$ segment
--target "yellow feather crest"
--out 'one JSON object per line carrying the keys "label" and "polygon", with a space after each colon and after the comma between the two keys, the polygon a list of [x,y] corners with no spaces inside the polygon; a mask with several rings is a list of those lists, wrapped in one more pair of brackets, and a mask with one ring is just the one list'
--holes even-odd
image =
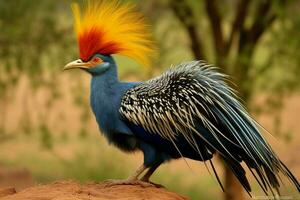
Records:
{"label": "yellow feather crest", "polygon": [[98,1],[94,0],[87,0],[82,10],[76,2],[71,5],[75,21],[75,30],[77,34],[78,45],[81,59],[88,60],[96,53],[105,54],[119,54],[127,56],[135,60],[144,65],[149,66],[151,61],[151,57],[154,52],[154,44],[149,33],[148,27],[145,22],[141,14],[134,11],[134,6],[130,4],[122,4],[117,0],[102,0]]}

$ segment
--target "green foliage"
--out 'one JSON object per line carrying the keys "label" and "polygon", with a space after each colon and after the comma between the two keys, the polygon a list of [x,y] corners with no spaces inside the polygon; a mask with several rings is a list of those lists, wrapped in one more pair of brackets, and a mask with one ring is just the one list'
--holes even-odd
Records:
{"label": "green foliage", "polygon": [[[297,1],[290,1],[286,7],[277,7],[279,14],[278,20],[273,25],[269,32],[266,35],[261,42],[261,46],[259,47],[257,53],[256,58],[260,60],[256,61],[257,65],[255,69],[257,72],[257,78],[259,82],[258,89],[282,96],[283,92],[287,94],[299,89],[300,83],[299,79],[300,75],[300,57],[298,52],[300,51],[300,42],[299,38],[300,32],[300,17],[294,14],[298,12]],[[272,79],[272,81],[268,80]]]}
{"label": "green foliage", "polygon": [[[60,46],[55,51],[62,53],[68,49],[68,38],[72,37],[72,24],[62,24],[60,20],[62,10],[66,8],[69,5],[62,1],[52,1],[48,0],[44,1],[20,0],[22,1],[1,1],[0,6],[0,29],[1,27],[0,40],[1,47],[0,51],[1,67],[8,75],[14,77],[19,75],[16,71],[26,72],[30,76],[38,76],[44,68],[44,66],[49,66],[54,67],[54,64],[60,63],[58,61],[63,59],[63,57],[58,57],[53,55],[52,48],[56,46]],[[45,65],[45,56],[52,64],[50,65]]]}
{"label": "green foliage", "polygon": [[[69,2],[65,1],[57,1],[47,0],[43,1],[21,0],[19,1],[1,1],[0,4],[0,84],[0,109],[5,110],[10,99],[16,95],[13,91],[15,90],[21,78],[28,77],[33,90],[42,86],[52,90],[52,99],[57,99],[59,95],[54,77],[49,81],[45,75],[45,71],[51,76],[57,69],[62,67],[65,60],[65,55],[70,56],[74,55],[74,51],[70,48],[75,41],[70,17],[70,21],[63,20],[71,13],[61,11],[69,7]],[[21,124],[28,134],[31,128],[30,126],[30,117],[28,112],[24,113],[26,119]],[[0,118],[0,127],[5,132],[5,120],[7,112],[2,111]],[[48,103],[51,104],[53,100],[49,99]]]}

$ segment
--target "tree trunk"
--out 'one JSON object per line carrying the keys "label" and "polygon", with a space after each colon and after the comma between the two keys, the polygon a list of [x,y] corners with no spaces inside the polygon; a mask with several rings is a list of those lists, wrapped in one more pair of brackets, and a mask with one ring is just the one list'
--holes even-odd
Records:
{"label": "tree trunk", "polygon": [[222,166],[224,166],[225,176],[225,190],[226,190],[224,194],[224,200],[242,200],[244,196],[244,191],[241,185],[230,169],[225,165]]}

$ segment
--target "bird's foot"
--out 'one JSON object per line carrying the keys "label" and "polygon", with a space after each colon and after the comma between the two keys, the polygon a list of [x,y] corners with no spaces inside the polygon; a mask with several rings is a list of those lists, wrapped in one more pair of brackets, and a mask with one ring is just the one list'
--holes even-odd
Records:
{"label": "bird's foot", "polygon": [[146,178],[142,178],[141,181],[147,183],[148,183],[157,188],[165,188],[163,185],[151,182],[150,180]]}
{"label": "bird's foot", "polygon": [[[151,182],[152,181],[148,181],[145,183],[148,183],[157,188],[165,188],[163,185]],[[144,182],[143,180],[142,182]]]}
{"label": "bird's foot", "polygon": [[107,180],[103,182],[105,186],[105,187],[109,187],[119,185],[139,185],[143,187],[161,187],[161,185],[155,184],[151,182],[147,182],[136,179],[132,179],[118,180],[108,179],[110,180]]}

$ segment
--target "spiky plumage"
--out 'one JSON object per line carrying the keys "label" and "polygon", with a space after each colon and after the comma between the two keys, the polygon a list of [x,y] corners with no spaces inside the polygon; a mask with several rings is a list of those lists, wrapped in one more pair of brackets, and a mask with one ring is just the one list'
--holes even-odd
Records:
{"label": "spiky plumage", "polygon": [[134,11],[134,6],[131,4],[122,4],[117,0],[104,1],[102,0],[88,0],[84,8],[81,13],[79,6],[76,3],[72,4],[72,9],[74,14],[75,24],[75,30],[77,34],[78,45],[81,59],[85,61],[89,60],[93,55],[97,53],[105,55],[116,54],[121,54],[130,57],[144,65],[149,65],[151,61],[151,55],[153,55],[154,50],[154,46],[146,24],[145,23],[142,15]]}
{"label": "spiky plumage", "polygon": [[[225,82],[226,76],[204,62],[193,61],[180,64],[180,65],[171,69],[162,75],[137,86],[127,91],[122,100],[120,111],[126,120],[141,126],[150,134],[156,134],[172,143],[180,155],[188,157],[184,149],[178,147],[179,143],[186,142],[193,148],[195,158],[198,153],[198,159],[202,160],[206,160],[207,155],[213,154],[217,151],[236,176],[247,191],[251,191],[250,185],[247,180],[245,172],[240,164],[243,160],[248,167],[255,170],[259,177],[258,181],[261,185],[265,192],[269,189],[274,189],[278,190],[279,184],[279,171],[289,177],[299,190],[300,186],[292,174],[286,168],[278,158],[259,132],[258,125],[250,116],[238,100],[234,92]],[[186,141],[177,140],[180,138]]]}

